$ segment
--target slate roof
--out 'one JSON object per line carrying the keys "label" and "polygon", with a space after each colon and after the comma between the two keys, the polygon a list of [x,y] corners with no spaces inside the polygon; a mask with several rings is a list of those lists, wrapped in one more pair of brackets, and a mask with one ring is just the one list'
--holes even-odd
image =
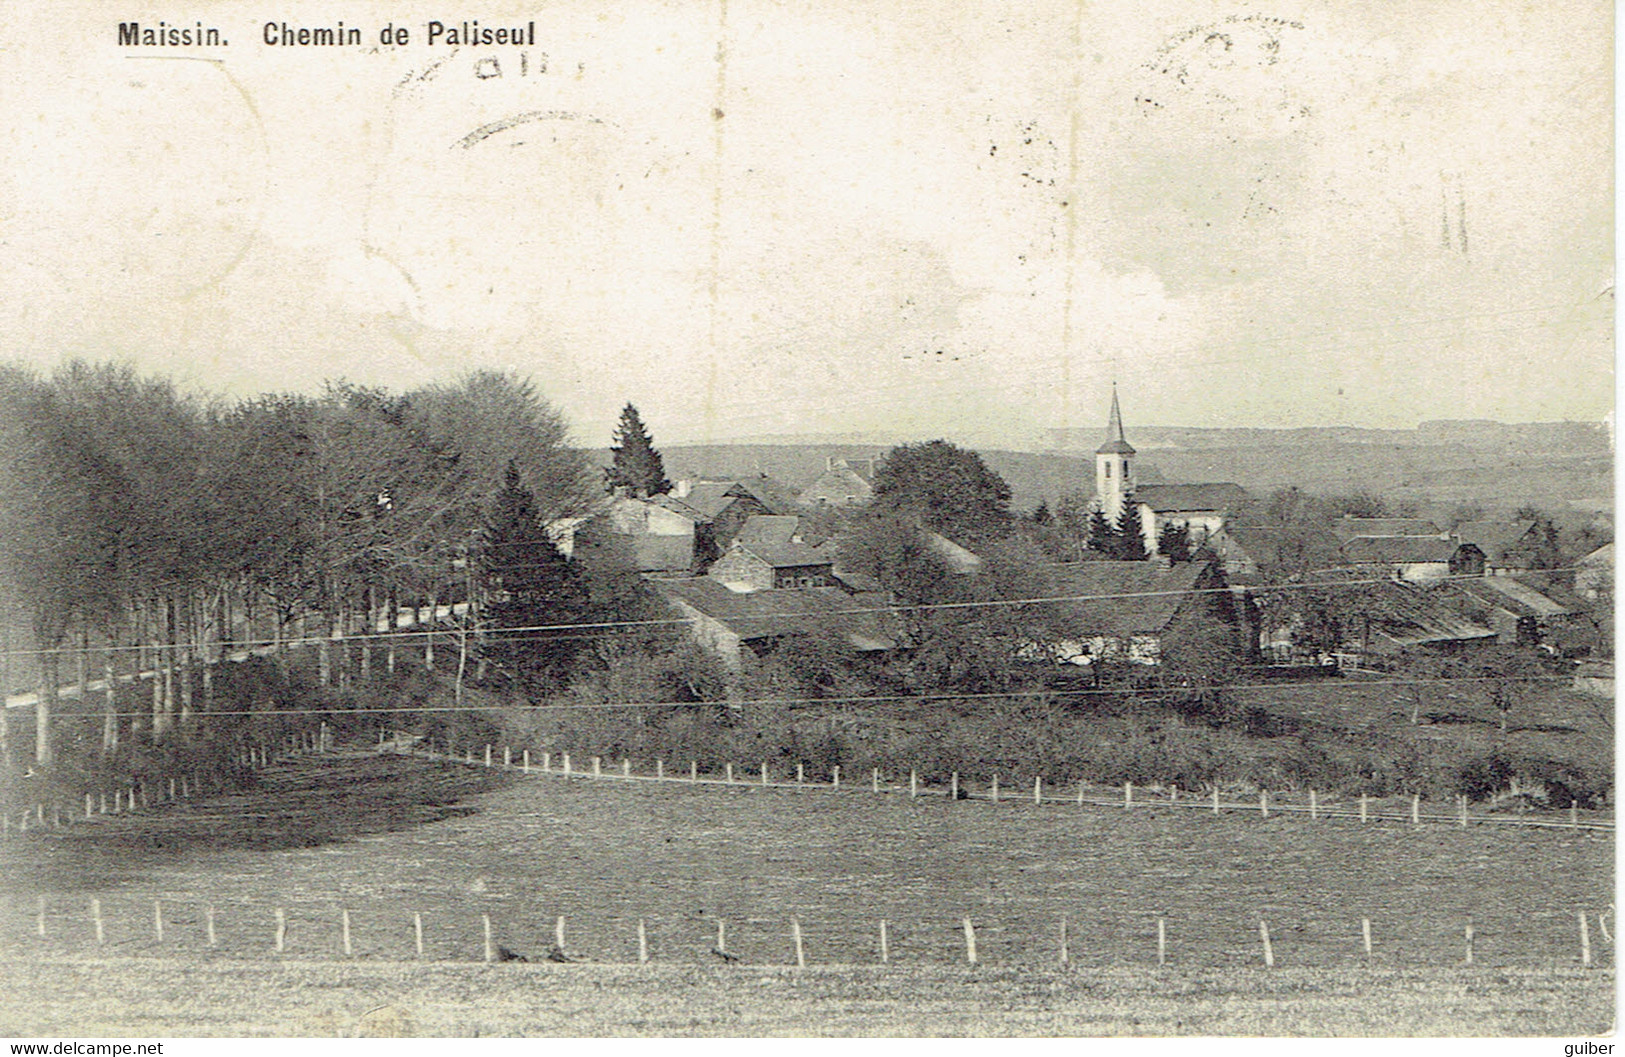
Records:
{"label": "slate roof", "polygon": [[695,481],[689,487],[688,493],[680,497],[674,496],[664,497],[694,511],[707,520],[713,519],[723,512],[728,506],[737,501],[737,496],[730,494],[736,485],[735,481]]}
{"label": "slate roof", "polygon": [[1366,609],[1372,638],[1402,647],[1434,643],[1494,638],[1497,633],[1462,615],[1433,588],[1396,583],[1371,585]]}
{"label": "slate roof", "polygon": [[1535,522],[1528,519],[1508,522],[1467,522],[1457,526],[1453,534],[1460,541],[1478,546],[1492,564],[1501,565],[1509,552],[1525,544]]}
{"label": "slate roof", "polygon": [[1176,563],[1166,569],[1156,562],[1091,561],[1056,565],[1049,568],[1057,597],[1080,596],[1056,604],[1066,618],[1067,633],[1086,637],[1101,636],[1121,638],[1159,633],[1165,630],[1181,607],[1203,596],[1192,592],[1205,567],[1197,563]]}
{"label": "slate roof", "polygon": [[773,514],[794,514],[799,508],[799,502],[796,493],[783,483],[765,474],[758,474],[752,476],[739,478],[735,483],[740,494],[747,494],[758,500]]}
{"label": "slate roof", "polygon": [[1454,586],[1478,602],[1490,605],[1520,617],[1533,617],[1539,619],[1570,615],[1575,612],[1573,608],[1533,587],[1505,576],[1485,576],[1453,581]]}
{"label": "slate roof", "polygon": [[1249,494],[1239,485],[1229,482],[1212,483],[1157,485],[1140,485],[1134,492],[1134,501],[1145,504],[1157,513],[1211,511],[1227,512],[1235,509],[1249,498]]}
{"label": "slate roof", "polygon": [[649,497],[649,502],[698,523],[709,523],[712,518],[683,500],[664,494]]}
{"label": "slate roof", "polygon": [[1332,531],[1344,542],[1357,537],[1442,536],[1442,530],[1429,520],[1412,518],[1366,518],[1342,517],[1333,522]]}
{"label": "slate roof", "polygon": [[743,544],[788,544],[800,531],[800,518],[793,515],[750,515],[744,522],[736,538]]}
{"label": "slate roof", "polygon": [[739,545],[749,553],[763,560],[775,569],[833,564],[836,554],[835,546],[828,542],[815,546],[795,542],[779,543],[763,543],[747,544],[740,541]]}
{"label": "slate roof", "polygon": [[903,631],[881,595],[873,593],[850,594],[836,587],[738,593],[707,577],[654,581],[655,587],[664,594],[721,623],[747,642],[830,627],[844,634],[856,649],[868,651],[892,649],[906,642]]}
{"label": "slate roof", "polygon": [[1401,535],[1397,536],[1359,536],[1349,539],[1343,544],[1342,551],[1346,560],[1359,564],[1437,563],[1450,561],[1460,546],[1455,541],[1434,536]]}

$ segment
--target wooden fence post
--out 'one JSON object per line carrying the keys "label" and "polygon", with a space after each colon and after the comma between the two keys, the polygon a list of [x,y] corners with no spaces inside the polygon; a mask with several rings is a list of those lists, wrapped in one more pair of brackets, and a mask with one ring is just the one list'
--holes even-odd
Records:
{"label": "wooden fence post", "polygon": [[832,768],[832,788],[839,788],[840,784],[840,779],[841,769],[839,765],[834,765]]}
{"label": "wooden fence post", "polygon": [[275,911],[275,942],[276,950],[280,953],[285,951],[286,941],[286,914],[284,908],[278,907]]}
{"label": "wooden fence post", "polygon": [[557,915],[555,923],[554,938],[555,946],[561,953],[566,949],[565,938],[565,917],[562,915]]}
{"label": "wooden fence post", "polygon": [[630,762],[629,758],[623,758],[621,770],[623,777],[630,777],[631,773]]}
{"label": "wooden fence post", "polygon": [[796,766],[796,780],[798,784],[803,784],[805,779],[804,776],[804,763],[798,762]]}
{"label": "wooden fence post", "polygon": [[153,904],[154,924],[155,937],[158,942],[162,944],[164,937],[164,924],[162,910],[161,900],[154,900]]}
{"label": "wooden fence post", "polygon": [[1035,804],[1042,804],[1042,776],[1036,776],[1034,782],[1034,790],[1033,795]]}
{"label": "wooden fence post", "polygon": [[1363,824],[1368,821],[1368,812],[1367,808],[1368,802],[1367,794],[1361,793],[1359,804],[1360,820]]}
{"label": "wooden fence post", "polygon": [[503,748],[503,768],[507,769],[511,768],[512,762],[511,746],[505,745]]}
{"label": "wooden fence post", "polygon": [[1166,964],[1166,937],[1165,920],[1162,916],[1157,919],[1157,931],[1158,963],[1160,967]]}
{"label": "wooden fence post", "polygon": [[1220,804],[1220,793],[1218,785],[1215,783],[1212,792],[1212,810],[1215,815],[1219,815],[1221,811]]}
{"label": "wooden fence post", "polygon": [[910,798],[918,798],[918,778],[917,771],[911,769],[910,776]]}
{"label": "wooden fence post", "polygon": [[1316,790],[1312,789],[1309,792],[1310,811],[1311,819],[1313,820],[1318,818],[1318,806]]}
{"label": "wooden fence post", "polygon": [[424,955],[424,945],[422,916],[420,912],[415,912],[413,916],[415,949],[417,958],[422,959]]}
{"label": "wooden fence post", "polygon": [[1588,923],[1586,914],[1582,910],[1578,915],[1580,935],[1582,967],[1590,968],[1592,964],[1592,955]]}
{"label": "wooden fence post", "polygon": [[551,752],[544,751],[542,755],[542,770],[545,772],[551,772]]}
{"label": "wooden fence post", "polygon": [[1078,784],[1077,801],[1079,806],[1083,807],[1085,803],[1086,782],[1080,779]]}
{"label": "wooden fence post", "polygon": [[872,768],[872,792],[876,793],[880,793],[880,773],[878,768]]}
{"label": "wooden fence post", "polygon": [[1467,796],[1463,795],[1459,798],[1460,804],[1460,817],[1459,822],[1460,826],[1465,828],[1468,824],[1468,800]]}
{"label": "wooden fence post", "polygon": [[963,918],[963,930],[966,948],[966,954],[967,962],[972,965],[977,964],[977,953],[974,927],[970,918]]}
{"label": "wooden fence post", "polygon": [[1125,781],[1124,786],[1124,809],[1129,811],[1132,807],[1133,784],[1132,781]]}
{"label": "wooden fence post", "polygon": [[792,917],[791,921],[797,968],[805,968],[805,959],[801,927],[797,918]]}
{"label": "wooden fence post", "polygon": [[950,799],[955,801],[959,799],[959,776],[957,771],[951,773],[951,782]]}
{"label": "wooden fence post", "polygon": [[1263,951],[1264,960],[1266,967],[1274,967],[1274,956],[1266,921],[1260,920],[1259,929]]}
{"label": "wooden fence post", "polygon": [[691,764],[689,774],[689,780],[692,782],[697,782],[698,778],[697,761],[691,761]]}
{"label": "wooden fence post", "polygon": [[531,769],[530,753],[527,748],[522,751],[522,773],[528,774]]}
{"label": "wooden fence post", "polygon": [[656,778],[659,780],[664,780],[664,763],[663,759],[656,759]]}
{"label": "wooden fence post", "polygon": [[1569,819],[1570,828],[1578,828],[1577,801],[1571,800],[1570,809],[1570,821]]}
{"label": "wooden fence post", "polygon": [[1369,918],[1361,917],[1362,941],[1365,955],[1368,957],[1372,954],[1372,947],[1371,930]]}
{"label": "wooden fence post", "polygon": [[639,964],[647,964],[649,961],[649,957],[646,928],[645,923],[643,919],[639,919],[637,931],[638,941]]}
{"label": "wooden fence post", "polygon": [[762,762],[760,770],[760,781],[762,786],[765,787],[769,785],[769,772],[767,762]]}
{"label": "wooden fence post", "polygon": [[591,757],[592,763],[592,773],[594,777],[601,776],[601,757],[597,756]]}
{"label": "wooden fence post", "polygon": [[482,914],[483,942],[483,960],[487,963],[495,962],[495,953],[493,943],[491,922],[488,914]]}
{"label": "wooden fence post", "polygon": [[991,784],[991,799],[993,803],[999,802],[999,775],[993,774]]}
{"label": "wooden fence post", "polygon": [[341,908],[341,927],[343,951],[345,957],[349,959],[352,955],[350,920],[349,910]]}
{"label": "wooden fence post", "polygon": [[95,930],[96,942],[100,947],[104,942],[104,926],[99,897],[91,899],[91,911]]}
{"label": "wooden fence post", "polygon": [[1266,819],[1269,817],[1267,791],[1261,789],[1259,801],[1261,817]]}
{"label": "wooden fence post", "polygon": [[567,753],[563,753],[561,759],[561,765],[563,773],[567,774],[567,775],[571,773],[571,766],[570,755]]}
{"label": "wooden fence post", "polygon": [[217,938],[215,924],[215,913],[213,905],[209,904],[205,908],[206,940],[208,947],[213,948],[217,946]]}
{"label": "wooden fence post", "polygon": [[492,747],[490,744],[486,744],[484,748],[484,766],[489,769],[492,765]]}
{"label": "wooden fence post", "polygon": [[85,815],[86,819],[92,818],[93,812],[93,802],[91,793],[86,793],[84,798],[85,804]]}
{"label": "wooden fence post", "polygon": [[1067,917],[1063,914],[1060,919],[1059,940],[1059,964],[1064,967],[1070,964],[1068,925]]}
{"label": "wooden fence post", "polygon": [[725,764],[725,781],[731,784],[734,780],[733,765],[731,762]]}
{"label": "wooden fence post", "polygon": [[881,919],[879,928],[880,948],[880,959],[883,964],[889,964],[889,941],[887,920]]}

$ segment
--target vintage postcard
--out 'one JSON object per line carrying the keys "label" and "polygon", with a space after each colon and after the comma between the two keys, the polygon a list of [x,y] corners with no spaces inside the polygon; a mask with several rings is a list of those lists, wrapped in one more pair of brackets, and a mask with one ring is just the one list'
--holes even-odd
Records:
{"label": "vintage postcard", "polygon": [[845,1036],[1563,1038],[1572,1054],[1608,1053],[1615,1019],[1613,6],[1598,0],[1291,3],[827,0],[67,1],[0,8],[0,970],[0,1036],[145,1044],[202,1037]]}

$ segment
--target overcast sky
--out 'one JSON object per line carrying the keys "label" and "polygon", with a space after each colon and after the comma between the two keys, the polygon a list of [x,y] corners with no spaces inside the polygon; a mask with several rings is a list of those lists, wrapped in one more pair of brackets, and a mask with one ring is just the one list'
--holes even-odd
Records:
{"label": "overcast sky", "polygon": [[[213,393],[312,388],[328,376],[406,388],[482,365],[523,371],[569,416],[582,443],[606,444],[620,405],[633,400],[662,442],[862,429],[1015,445],[1052,426],[1102,424],[1114,377],[1130,424],[1410,426],[1425,418],[1600,419],[1612,409],[1612,6],[1602,0],[1228,3],[891,2],[884,0],[466,3],[278,4],[54,5],[53,16],[5,5],[0,176],[0,336],[4,354],[46,367],[68,356],[123,357]],[[446,48],[421,40],[426,19],[537,25],[537,47]],[[219,26],[227,47],[121,49],[118,19]],[[293,26],[360,26],[363,48],[270,48],[260,42],[266,16]],[[388,22],[411,28],[408,47],[375,47]]]}

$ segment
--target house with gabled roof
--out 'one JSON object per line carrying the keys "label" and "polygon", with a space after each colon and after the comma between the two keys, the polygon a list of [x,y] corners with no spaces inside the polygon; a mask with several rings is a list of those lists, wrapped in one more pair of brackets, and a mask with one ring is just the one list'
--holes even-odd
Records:
{"label": "house with gabled roof", "polygon": [[1457,543],[1446,536],[1358,536],[1348,539],[1341,547],[1343,567],[1385,573],[1396,580],[1413,581],[1437,580],[1452,576],[1477,576],[1483,572],[1484,556],[1474,545]]}
{"label": "house with gabled roof", "polygon": [[1485,555],[1485,572],[1494,575],[1504,575],[1515,571],[1532,569],[1537,545],[1536,522],[1530,518],[1503,522],[1479,521],[1461,523],[1451,532],[1452,537],[1462,543],[1472,543]]}
{"label": "house with gabled roof", "polygon": [[881,593],[851,593],[836,587],[738,592],[713,576],[652,581],[657,591],[689,622],[689,633],[698,644],[717,655],[732,673],[739,670],[747,653],[762,655],[788,637],[822,632],[840,635],[852,649],[862,653],[880,653],[907,645],[907,635]]}
{"label": "house with gabled roof", "polygon": [[807,506],[853,507],[865,505],[873,498],[876,460],[872,458],[864,459],[847,459],[830,456],[826,461],[826,470],[800,494],[800,501]]}
{"label": "house with gabled roof", "polygon": [[738,593],[778,589],[825,587],[838,584],[832,573],[837,551],[833,542],[804,533],[799,516],[753,515],[746,520],[724,554],[709,567],[708,576]]}
{"label": "house with gabled roof", "polygon": [[1079,666],[1115,661],[1141,665],[1163,664],[1168,644],[1183,629],[1213,635],[1226,648],[1240,649],[1245,636],[1236,633],[1238,618],[1216,563],[1149,561],[1091,561],[1059,564],[1049,567],[1055,598],[1057,636],[1041,650],[1049,659]]}
{"label": "house with gabled roof", "polygon": [[1344,515],[1333,522],[1331,528],[1334,535],[1342,542],[1364,537],[1427,537],[1446,538],[1447,534],[1431,521],[1418,518],[1376,518],[1356,517]]}

